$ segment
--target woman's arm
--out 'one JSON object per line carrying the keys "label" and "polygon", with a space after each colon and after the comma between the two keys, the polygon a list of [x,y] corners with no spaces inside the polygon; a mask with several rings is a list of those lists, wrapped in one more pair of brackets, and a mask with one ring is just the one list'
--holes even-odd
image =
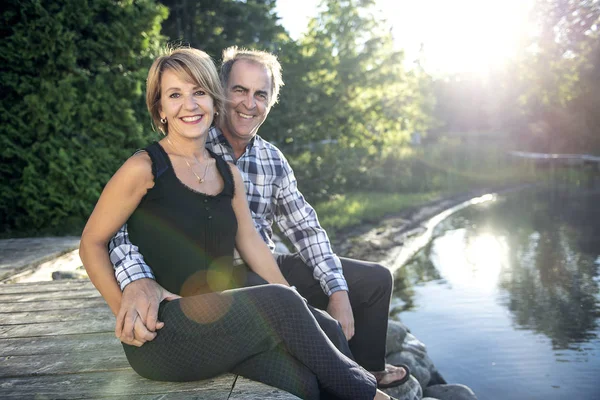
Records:
{"label": "woman's arm", "polygon": [[147,153],[138,153],[125,162],[106,185],[83,231],[81,239],[79,253],[90,279],[108,304],[113,314],[117,315],[119,312],[122,294],[115,278],[113,266],[109,258],[107,243],[121,226],[126,222],[148,190],[154,185],[151,167],[151,161]]}
{"label": "woman's arm", "polygon": [[242,177],[238,169],[234,165],[230,164],[234,179],[235,187],[235,192],[232,204],[238,224],[238,229],[236,237],[236,247],[241,256],[250,268],[269,283],[276,283],[290,286],[282,274],[270,250],[256,229],[252,220],[250,212],[245,195],[245,189]]}

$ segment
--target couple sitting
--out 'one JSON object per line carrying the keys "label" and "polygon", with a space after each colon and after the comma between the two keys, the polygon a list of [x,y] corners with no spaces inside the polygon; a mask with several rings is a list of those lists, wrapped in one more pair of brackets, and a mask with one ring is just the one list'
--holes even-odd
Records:
{"label": "couple sitting", "polygon": [[[220,78],[210,57],[199,49],[179,48],[157,58],[148,73],[146,101],[152,120],[165,137],[129,158],[107,184],[82,234],[80,254],[87,272],[117,318],[116,331],[133,370],[150,379],[172,381],[200,380],[229,371],[274,386],[304,398],[389,399],[380,389],[401,385],[411,377],[407,367],[384,364],[388,314],[393,282],[389,270],[377,264],[336,257],[314,211],[299,192],[292,169],[280,150],[256,134],[278,97],[282,83],[281,67],[273,54],[257,51],[224,50]],[[274,219],[299,252],[289,255],[273,254],[272,225]]]}

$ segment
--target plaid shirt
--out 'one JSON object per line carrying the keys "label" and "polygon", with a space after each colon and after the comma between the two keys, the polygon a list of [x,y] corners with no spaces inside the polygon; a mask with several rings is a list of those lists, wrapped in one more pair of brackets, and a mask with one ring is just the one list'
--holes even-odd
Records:
{"label": "plaid shirt", "polygon": [[[271,250],[274,251],[275,245],[272,239],[272,225],[275,220],[281,230],[295,247],[306,264],[313,269],[313,277],[319,281],[324,292],[328,295],[341,290],[349,290],[342,272],[340,260],[332,251],[328,236],[319,224],[315,210],[308,204],[297,188],[297,182],[289,164],[280,150],[257,135],[248,145],[246,150],[239,159],[235,160],[234,151],[221,132],[215,128],[210,128],[206,146],[229,162],[236,164],[244,180],[247,198],[255,226]],[[115,275],[122,289],[129,283],[142,278],[154,278],[152,271],[145,262],[137,247],[129,242],[126,223],[109,242],[110,258],[115,268]],[[235,257],[238,264],[242,262],[236,250]]]}

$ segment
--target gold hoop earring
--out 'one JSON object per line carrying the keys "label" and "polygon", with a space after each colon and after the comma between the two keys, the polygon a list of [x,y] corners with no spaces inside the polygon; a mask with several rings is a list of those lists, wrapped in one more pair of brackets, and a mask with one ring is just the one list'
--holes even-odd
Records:
{"label": "gold hoop earring", "polygon": [[161,118],[160,120],[161,124],[166,125],[167,121],[167,119],[165,118]]}

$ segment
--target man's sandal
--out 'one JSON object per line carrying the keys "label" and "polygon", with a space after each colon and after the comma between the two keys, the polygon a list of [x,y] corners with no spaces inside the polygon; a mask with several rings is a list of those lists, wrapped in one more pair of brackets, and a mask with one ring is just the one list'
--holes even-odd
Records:
{"label": "man's sandal", "polygon": [[[380,379],[377,379],[377,374],[375,374],[375,376],[378,381],[377,384],[377,388],[380,389],[386,389],[395,387],[400,386],[405,383],[410,379],[410,370],[408,366],[404,364],[398,364],[393,366],[401,368],[406,371],[406,373],[404,377],[400,379],[386,384],[380,383],[379,382]],[[382,376],[381,379],[383,378]]]}

